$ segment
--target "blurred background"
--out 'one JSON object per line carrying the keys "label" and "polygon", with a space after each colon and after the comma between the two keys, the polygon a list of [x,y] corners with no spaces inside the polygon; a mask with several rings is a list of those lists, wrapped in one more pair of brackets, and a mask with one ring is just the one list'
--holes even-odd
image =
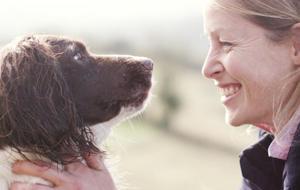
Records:
{"label": "blurred background", "polygon": [[238,189],[240,182],[239,160],[238,156],[242,149],[255,141],[256,131],[248,126],[234,128],[224,123],[224,112],[217,90],[212,83],[201,76],[201,69],[208,47],[208,43],[203,31],[202,14],[203,0],[108,0],[28,0],[24,1],[12,0],[1,2],[0,13],[0,46],[7,44],[17,36],[32,34],[53,34],[71,37],[85,42],[92,52],[102,54],[128,54],[149,57],[154,60],[155,64],[154,76],[156,81],[153,90],[153,95],[151,103],[143,114],[114,128],[113,132],[104,145],[108,152],[108,159],[120,180],[123,187],[132,190],[224,190]]}

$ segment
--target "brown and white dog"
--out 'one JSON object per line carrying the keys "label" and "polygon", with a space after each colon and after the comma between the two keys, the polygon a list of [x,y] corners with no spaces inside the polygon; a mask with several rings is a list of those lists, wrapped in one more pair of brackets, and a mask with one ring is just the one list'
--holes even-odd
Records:
{"label": "brown and white dog", "polygon": [[22,159],[36,160],[40,159],[55,163],[60,166],[82,158],[82,155],[101,151],[95,141],[101,142],[109,133],[112,126],[139,113],[144,109],[148,99],[151,86],[153,64],[150,59],[140,57],[115,55],[109,56],[103,56],[90,53],[83,43],[63,37],[43,35],[37,35],[20,38],[14,41],[2,49],[0,55],[0,186],[0,190],[7,190],[12,181],[48,184],[41,179],[27,176],[16,176],[11,171],[11,164],[17,160]]}

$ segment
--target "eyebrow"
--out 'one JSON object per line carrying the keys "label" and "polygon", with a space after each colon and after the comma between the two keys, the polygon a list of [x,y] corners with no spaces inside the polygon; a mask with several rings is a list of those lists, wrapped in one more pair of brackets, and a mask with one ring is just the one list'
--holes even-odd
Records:
{"label": "eyebrow", "polygon": [[234,33],[234,31],[231,31],[225,28],[221,27],[222,28],[215,28],[214,30],[210,31],[206,32],[208,31],[204,31],[207,33],[205,35],[209,37],[218,37],[218,38],[223,36],[224,38],[226,35],[227,39],[229,37],[231,38],[235,36]]}

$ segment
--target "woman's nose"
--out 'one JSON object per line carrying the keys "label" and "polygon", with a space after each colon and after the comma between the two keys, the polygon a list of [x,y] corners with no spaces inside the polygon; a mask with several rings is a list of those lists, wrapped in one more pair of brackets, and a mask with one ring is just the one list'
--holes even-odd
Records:
{"label": "woman's nose", "polygon": [[215,79],[224,71],[224,67],[220,60],[218,59],[216,55],[214,55],[210,52],[209,52],[206,58],[202,68],[202,74],[206,77],[210,79]]}

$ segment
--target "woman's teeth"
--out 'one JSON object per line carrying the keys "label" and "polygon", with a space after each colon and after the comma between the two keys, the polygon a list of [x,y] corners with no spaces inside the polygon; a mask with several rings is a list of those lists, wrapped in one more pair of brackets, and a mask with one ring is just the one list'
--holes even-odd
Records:
{"label": "woman's teeth", "polygon": [[222,96],[227,96],[225,97],[231,96],[235,94],[239,91],[241,87],[239,86],[228,86],[230,87],[220,88],[220,91]]}

